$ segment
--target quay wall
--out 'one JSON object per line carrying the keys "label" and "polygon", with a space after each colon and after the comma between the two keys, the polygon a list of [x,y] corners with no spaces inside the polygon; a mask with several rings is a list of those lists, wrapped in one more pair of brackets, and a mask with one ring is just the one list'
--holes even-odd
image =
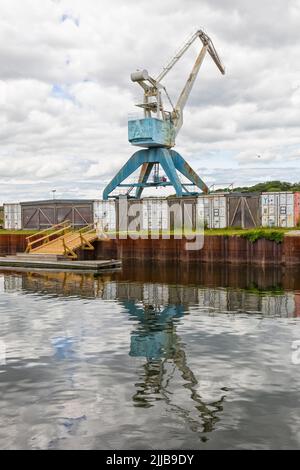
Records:
{"label": "quay wall", "polygon": [[[265,239],[260,239],[253,243],[244,238],[237,236],[210,235],[205,237],[204,247],[200,250],[186,250],[186,239],[166,239],[114,239],[106,241],[98,241],[94,242],[95,251],[79,251],[79,259],[121,259],[129,262],[140,261],[145,262],[150,261],[200,263],[220,263],[264,265],[274,266],[279,265],[300,265],[300,236],[286,236],[281,244]],[[9,255],[26,251],[26,234],[0,234],[0,256]]]}

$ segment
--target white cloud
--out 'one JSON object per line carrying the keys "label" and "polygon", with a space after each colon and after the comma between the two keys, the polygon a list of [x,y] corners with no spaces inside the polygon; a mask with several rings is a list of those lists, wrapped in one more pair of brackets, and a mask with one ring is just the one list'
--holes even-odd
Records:
{"label": "white cloud", "polygon": [[[139,89],[130,81],[129,74],[137,68],[146,68],[155,76],[189,34],[201,26],[212,37],[226,67],[226,76],[222,77],[208,56],[200,72],[184,114],[184,125],[178,138],[176,148],[195,168],[204,169],[208,183],[223,179],[230,173],[236,184],[253,183],[274,176],[293,181],[298,180],[300,145],[300,76],[298,35],[300,14],[300,0],[253,2],[202,0],[172,0],[147,2],[95,0],[44,0],[2,0],[0,7],[0,189],[0,201],[48,197],[53,186],[62,196],[101,197],[100,190],[135,150],[127,141],[127,115],[135,110]],[[170,74],[166,84],[174,101],[187,77],[197,52],[196,44]]]}

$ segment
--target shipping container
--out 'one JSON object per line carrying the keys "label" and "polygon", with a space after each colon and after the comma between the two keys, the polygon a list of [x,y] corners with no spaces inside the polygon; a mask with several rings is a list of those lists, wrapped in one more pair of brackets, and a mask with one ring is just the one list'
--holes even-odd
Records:
{"label": "shipping container", "polygon": [[146,231],[168,230],[169,226],[169,215],[168,202],[166,198],[144,198],[138,202],[142,205],[141,224],[141,230]]}
{"label": "shipping container", "polygon": [[117,221],[117,225],[120,231],[124,231],[128,229],[130,231],[163,231],[167,232],[175,230],[181,230],[185,227],[189,230],[195,227],[196,211],[196,198],[159,198],[149,197],[138,200],[121,198],[116,201]]}
{"label": "shipping container", "polygon": [[205,227],[214,229],[219,228],[226,228],[227,224],[227,200],[225,194],[221,193],[222,194],[214,194],[202,196],[198,196],[198,212],[203,212],[204,216],[204,221]]}
{"label": "shipping container", "polygon": [[35,229],[40,230],[45,229],[68,220],[74,228],[79,228],[87,225],[93,223],[93,200],[54,200],[21,202],[22,224],[22,229]]}
{"label": "shipping container", "polygon": [[299,226],[300,222],[300,194],[299,192],[295,192],[297,193],[294,193],[294,226]]}
{"label": "shipping container", "polygon": [[4,228],[7,230],[21,230],[22,228],[22,222],[21,205],[17,203],[13,204],[4,204]]}
{"label": "shipping container", "polygon": [[170,208],[169,222],[171,230],[177,231],[184,230],[188,232],[192,230],[195,230],[198,225],[196,220],[197,214],[197,197],[183,197],[181,198],[168,198],[169,209]]}
{"label": "shipping container", "polygon": [[126,202],[122,204],[121,198],[117,202],[118,222],[117,224],[120,230],[126,230],[126,222],[130,226],[131,230],[138,229],[145,231],[158,230],[162,231],[179,232],[184,230],[188,231],[201,227],[201,223],[210,228],[225,228],[227,219],[226,204],[226,199],[224,195],[208,195],[210,196],[190,197],[146,198],[139,200],[127,200],[128,208],[126,212]]}
{"label": "shipping container", "polygon": [[98,200],[93,202],[93,219],[95,227],[99,227],[105,231],[116,231],[116,202],[113,200]]}
{"label": "shipping container", "polygon": [[260,193],[233,193],[226,194],[227,204],[227,213],[228,217],[227,222],[228,227],[240,227],[244,229],[257,227],[261,226],[261,216],[260,201],[261,203]]}
{"label": "shipping container", "polygon": [[263,227],[295,227],[299,222],[299,216],[300,212],[299,205],[299,193],[285,192],[271,192],[267,193],[262,193],[261,198],[261,219]]}
{"label": "shipping container", "polygon": [[185,197],[180,198],[174,197],[170,197],[166,198],[145,198],[143,201],[143,220],[142,225],[144,229],[154,230],[171,231],[169,232],[188,230],[186,231],[194,230],[196,225],[196,214],[197,200],[194,196],[193,198]]}

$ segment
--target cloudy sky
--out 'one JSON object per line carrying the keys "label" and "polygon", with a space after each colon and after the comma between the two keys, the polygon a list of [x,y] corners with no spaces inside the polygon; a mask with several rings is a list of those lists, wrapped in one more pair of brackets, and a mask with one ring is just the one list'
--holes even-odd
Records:
{"label": "cloudy sky", "polygon": [[[183,127],[177,139],[176,148],[199,173],[208,184],[250,184],[271,179],[300,181],[300,42],[300,0],[163,0],[141,1],[125,0],[0,0],[0,202],[50,198],[52,189],[56,189],[57,197],[101,198],[103,187],[135,150],[127,141],[127,117],[138,109],[133,106],[140,99],[138,86],[130,81],[130,72],[145,67],[155,77],[175,52],[196,29],[202,28],[211,36],[226,68],[226,75],[222,76],[210,58],[206,57],[185,110]],[[196,43],[171,73],[165,83],[174,101],[182,89],[201,43]]]}

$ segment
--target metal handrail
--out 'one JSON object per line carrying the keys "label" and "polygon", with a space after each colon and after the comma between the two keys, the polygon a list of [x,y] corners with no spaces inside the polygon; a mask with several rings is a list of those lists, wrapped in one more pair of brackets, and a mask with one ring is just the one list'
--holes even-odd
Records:
{"label": "metal handrail", "polygon": [[86,231],[90,231],[94,226],[94,224],[92,223],[90,224],[89,224],[85,226],[81,229],[77,232],[79,233],[82,233]]}
{"label": "metal handrail", "polygon": [[[75,246],[71,247],[67,245],[66,241],[63,237],[63,241],[64,253],[66,254],[70,253],[72,258],[76,258],[77,256],[74,250],[84,244],[91,245],[90,241],[86,239],[85,239],[84,235],[95,232],[96,235],[96,232],[92,223],[73,233],[73,238],[67,242],[70,242],[75,241],[79,236],[80,240],[80,244],[77,245],[79,246]],[[92,245],[91,247],[90,245],[90,249],[93,249]]]}
{"label": "metal handrail", "polygon": [[[77,257],[74,251],[75,246],[77,244],[76,248],[83,244],[90,245],[89,239],[88,241],[85,236],[94,232],[96,236],[96,231],[93,224],[89,224],[76,231],[71,229],[74,228],[70,225],[66,225],[66,221],[64,224],[57,224],[56,227],[63,225],[60,229],[50,233],[42,237],[32,241],[29,241],[25,252],[36,251],[43,246],[56,244],[59,240],[63,247],[65,254],[70,254],[72,258]],[[33,247],[36,243],[40,243],[40,246]],[[76,239],[80,239],[80,243],[76,243]],[[56,236],[56,237],[50,240],[51,236]],[[74,243],[75,242],[74,246],[72,246]],[[89,247],[92,249],[92,246]]]}
{"label": "metal handrail", "polygon": [[27,237],[26,238],[27,241],[31,239],[32,238],[54,229],[57,227],[62,226],[68,224],[70,224],[70,221],[68,220],[66,220],[62,222],[54,225],[48,228],[44,229],[43,230],[36,233]]}
{"label": "metal handrail", "polygon": [[[52,232],[45,236],[27,243],[27,245],[26,252],[30,252],[30,250],[34,250],[35,249],[39,247],[33,248],[33,246],[39,242],[43,242],[40,244],[42,245],[46,243],[49,243],[57,241],[60,238],[65,234],[67,230],[72,228],[71,225],[67,225],[69,226],[65,226],[58,230],[54,232]],[[61,234],[61,233],[63,234],[59,236],[52,240],[48,240],[51,239],[49,238],[55,235]]]}

